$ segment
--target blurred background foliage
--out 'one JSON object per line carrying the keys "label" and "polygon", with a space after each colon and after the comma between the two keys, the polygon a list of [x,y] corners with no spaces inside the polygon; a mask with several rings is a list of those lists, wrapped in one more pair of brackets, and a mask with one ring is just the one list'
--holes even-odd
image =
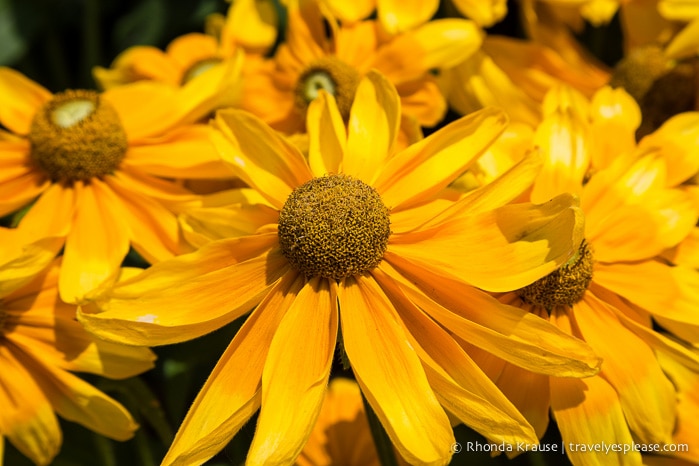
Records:
{"label": "blurred background foliage", "polygon": [[[108,67],[119,53],[133,45],[152,45],[162,49],[174,38],[189,32],[202,32],[206,16],[216,12],[225,14],[229,4],[223,0],[0,0],[0,65],[14,68],[54,92],[72,88],[96,88],[91,69],[98,65]],[[115,381],[84,376],[92,383],[124,404],[132,413],[141,427],[132,440],[121,443],[104,438],[76,424],[60,420],[64,438],[63,446],[53,466],[153,466],[159,464],[197,392],[243,321],[244,317],[212,334],[183,344],[154,348],[159,360],[154,370],[129,380]],[[622,56],[620,26],[616,19],[607,26],[599,28],[588,25],[578,36],[582,43],[603,62],[611,66]],[[454,455],[452,464],[525,466],[570,465],[565,456],[560,454],[526,453],[510,461],[504,454],[493,458],[488,452],[476,453],[463,451]],[[256,421],[255,416],[222,452],[206,464],[218,466],[242,464],[252,438]],[[509,1],[509,15],[487,32],[523,38],[516,1]],[[5,466],[31,466],[31,462],[5,442]],[[463,426],[457,426],[456,439],[464,446],[469,442],[486,442],[480,435]],[[560,445],[560,436],[553,423],[541,443]],[[446,2],[436,16],[454,16],[456,11]],[[146,266],[139,258],[130,254],[125,265]],[[332,374],[352,377],[337,364]],[[458,115],[449,112],[448,120]]]}

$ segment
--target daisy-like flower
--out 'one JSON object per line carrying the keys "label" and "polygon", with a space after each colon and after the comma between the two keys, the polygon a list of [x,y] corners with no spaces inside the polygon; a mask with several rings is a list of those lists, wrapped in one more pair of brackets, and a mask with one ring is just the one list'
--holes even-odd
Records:
{"label": "daisy-like flower", "polygon": [[309,157],[255,117],[237,109],[217,112],[215,143],[223,158],[238,168],[240,177],[265,200],[273,214],[253,235],[213,241],[194,253],[160,263],[106,292],[99,313],[79,312],[79,319],[89,330],[105,338],[138,345],[169,344],[201,336],[253,310],[212,373],[183,422],[163,464],[200,464],[222,449],[244,423],[261,407],[255,436],[248,457],[248,464],[290,464],[299,455],[316,421],[326,388],[340,327],[344,349],[361,388],[401,456],[410,464],[445,464],[451,456],[453,434],[446,410],[493,441],[535,441],[533,433],[458,345],[450,331],[517,364],[545,373],[566,376],[586,376],[596,372],[599,361],[584,345],[531,314],[501,304],[476,287],[492,290],[516,289],[552,271],[575,251],[581,226],[574,198],[563,195],[543,205],[503,205],[520,190],[537,167],[529,161],[519,165],[509,176],[458,205],[431,199],[457,177],[497,136],[507,122],[502,112],[491,109],[463,118],[402,151],[394,152],[400,118],[399,95],[386,79],[372,71],[360,82],[346,129],[334,99],[324,92],[309,107]]}
{"label": "daisy-like flower", "polygon": [[[240,53],[266,53],[275,41],[277,32],[277,21],[273,6],[269,1],[241,0],[233,3],[230,7],[226,17],[215,17],[209,21],[212,32],[208,34],[192,33],[181,36],[173,40],[164,51],[152,46],[134,46],[124,51],[115,59],[110,68],[95,67],[93,71],[95,79],[103,89],[110,89],[114,87],[143,80],[158,82],[174,87],[184,86],[188,87],[211,86],[211,81],[202,81],[199,76],[213,68],[224,68],[228,66],[240,66]],[[215,107],[235,106],[240,101],[241,81],[229,76],[217,92],[219,99]]]}
{"label": "daisy-like flower", "polygon": [[57,287],[60,259],[44,271],[32,278],[24,271],[27,264],[35,261],[34,251],[43,251],[41,245],[33,245],[3,264],[0,276],[0,409],[0,464],[2,460],[2,446],[5,437],[21,452],[38,465],[48,465],[61,448],[62,438],[56,414],[67,420],[76,422],[100,434],[116,440],[130,439],[137,426],[128,412],[120,404],[75,375],[73,371],[86,372],[117,379],[134,376],[153,367],[154,355],[146,348],[129,347],[94,339],[75,319],[76,306],[63,303],[59,298]]}
{"label": "daisy-like flower", "polygon": [[401,97],[402,111],[423,126],[432,126],[439,122],[446,112],[446,103],[429,70],[455,65],[462,61],[480,46],[482,33],[472,21],[453,19],[432,21],[414,30],[389,38],[381,34],[377,21],[365,21],[350,25],[338,26],[333,18],[324,18],[318,5],[314,2],[291,1],[288,10],[288,24],[286,41],[279,47],[273,58],[262,62],[246,75],[242,107],[261,118],[272,127],[288,134],[303,132],[308,105],[323,89],[334,96],[343,118],[347,120],[357,86],[362,76],[372,69],[380,71],[396,86]]}
{"label": "daisy-like flower", "polygon": [[59,287],[62,299],[71,302],[79,301],[92,289],[116,273],[131,245],[147,260],[154,262],[188,250],[181,238],[176,217],[177,203],[194,200],[194,195],[174,183],[156,177],[187,178],[218,178],[226,171],[210,142],[208,125],[182,125],[209,112],[207,99],[217,92],[220,82],[211,75],[210,89],[193,94],[188,91],[179,93],[161,86],[139,83],[113,89],[101,94],[88,90],[69,90],[55,95],[15,71],[3,67],[0,71],[0,94],[4,103],[0,108],[0,123],[13,133],[2,131],[0,142],[3,169],[0,174],[0,215],[5,215],[34,202],[19,223],[17,240],[26,243],[44,237],[62,237],[64,250]]}
{"label": "daisy-like flower", "polygon": [[[656,354],[662,351],[693,372],[699,360],[687,347],[653,329],[652,320],[668,326],[679,337],[696,344],[699,326],[699,272],[685,267],[668,265],[655,257],[687,236],[697,221],[697,207],[687,193],[666,186],[666,163],[658,149],[636,147],[633,134],[640,121],[638,108],[627,93],[605,87],[589,104],[583,96],[567,88],[550,92],[546,100],[547,116],[533,138],[545,156],[544,166],[532,190],[531,199],[544,199],[562,192],[578,193],[585,216],[585,237],[575,258],[556,272],[516,292],[503,295],[501,301],[548,318],[561,329],[588,342],[604,360],[598,376],[576,380],[530,374],[487,354],[476,359],[526,416],[541,436],[545,432],[550,408],[567,446],[605,442],[609,444],[671,444],[678,414],[677,389],[666,375]],[[594,452],[568,448],[567,454],[575,465],[608,464],[641,464],[640,452]],[[521,394],[534,391],[542,396],[525,398]]]}

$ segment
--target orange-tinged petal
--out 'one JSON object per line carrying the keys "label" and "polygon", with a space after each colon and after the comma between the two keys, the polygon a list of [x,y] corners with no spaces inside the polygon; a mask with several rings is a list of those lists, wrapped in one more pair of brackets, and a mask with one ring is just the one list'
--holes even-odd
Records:
{"label": "orange-tinged petal", "polygon": [[107,89],[141,80],[153,80],[175,86],[180,84],[182,70],[176,66],[168,56],[158,48],[150,46],[133,46],[121,53],[113,62],[110,68],[93,67],[93,76],[102,89]]}
{"label": "orange-tinged petal", "polygon": [[8,129],[17,134],[24,135],[28,134],[35,114],[43,104],[49,101],[52,97],[50,92],[38,84],[16,71],[6,67],[0,67],[0,97],[3,103],[0,109],[0,123]]}
{"label": "orange-tinged petal", "polygon": [[[127,164],[152,175],[168,178],[222,178],[226,176],[229,169],[223,162],[211,142],[210,136],[214,130],[207,125],[190,125],[172,131],[160,138],[148,140],[146,144],[133,145],[129,148]],[[233,172],[231,171],[228,177],[233,177]]]}
{"label": "orange-tinged petal", "polygon": [[[336,57],[346,63],[350,64],[362,74],[366,73],[372,68],[371,62],[376,50],[379,46],[380,37],[381,33],[379,24],[375,21],[363,21],[358,23],[350,25],[345,24],[337,30],[334,39],[334,50]],[[351,7],[359,6],[362,2],[367,0],[362,0],[355,2],[349,2],[342,0],[336,2]],[[329,0],[328,3],[335,3],[335,0]],[[375,2],[372,0],[368,0],[371,4]]]}
{"label": "orange-tinged petal", "polygon": [[398,451],[411,464],[447,464],[451,456],[450,448],[454,441],[453,434],[447,417],[434,395],[418,357],[408,341],[395,309],[371,277],[347,277],[340,285],[338,293],[344,343],[344,347],[358,382],[370,405],[376,413]]}
{"label": "orange-tinged petal", "polygon": [[378,18],[381,22],[388,33],[393,34],[409,30],[422,24],[427,22],[437,11],[439,4],[438,0],[410,0],[406,1],[392,0],[376,0],[378,11]]}
{"label": "orange-tinged petal", "polygon": [[385,77],[374,71],[370,71],[362,80],[357,88],[348,123],[347,145],[342,164],[342,172],[361,180],[371,185],[381,167],[389,155],[396,139],[400,123],[400,103],[398,95],[392,84]]}
{"label": "orange-tinged petal", "polygon": [[[481,291],[457,281],[420,273],[397,265],[391,276],[401,281],[401,288],[412,301],[434,319],[456,336],[505,360],[536,373],[569,377],[589,376],[598,372],[600,361],[589,346],[580,340],[570,337],[543,319],[520,308],[503,304]],[[419,289],[410,283],[418,283]]]}
{"label": "orange-tinged petal", "polygon": [[495,210],[473,215],[456,216],[428,229],[391,236],[384,258],[394,265],[398,264],[411,269],[422,269],[424,274],[457,278],[467,283],[489,291],[510,291],[520,289],[553,271],[572,257],[582,240],[583,226],[582,212],[575,206],[577,201],[569,195],[562,195],[543,205],[523,204],[507,205]]}
{"label": "orange-tinged petal", "polygon": [[445,187],[468,168],[474,161],[503,131],[508,117],[500,110],[489,108],[462,118],[437,131],[428,137],[410,146],[390,159],[381,171],[373,185],[381,195],[384,203],[391,209],[405,208],[425,200]]}
{"label": "orange-tinged petal", "polygon": [[[288,263],[278,250],[270,250],[276,240],[277,234],[213,242],[199,251],[156,264],[141,274],[116,286],[102,306],[105,312],[90,314],[80,309],[77,317],[88,330],[104,339],[135,345],[149,346],[173,343],[192,339],[217,329],[245,313],[260,302],[277,280],[288,271]],[[230,291],[230,284],[236,284],[235,296]]]}
{"label": "orange-tinged petal", "polygon": [[665,56],[670,59],[677,59],[688,58],[699,53],[699,18],[695,16],[689,24],[676,34],[669,44],[665,47],[664,52]]}
{"label": "orange-tinged petal", "polygon": [[649,260],[628,264],[621,263],[613,264],[596,263],[594,267],[594,281],[604,287],[622,296],[655,316],[689,324],[695,326],[699,325],[699,315],[696,311],[699,307],[699,272],[682,266],[671,267],[653,260]]}
{"label": "orange-tinged petal", "polygon": [[617,396],[613,388],[601,377],[596,376],[584,379],[551,378],[551,409],[563,439],[565,452],[574,464],[586,465],[601,464],[614,464],[623,466],[642,464],[640,452],[606,451],[597,446],[603,442],[608,445],[613,444],[627,445],[630,450],[634,442],[628,428]]}
{"label": "orange-tinged petal", "polygon": [[449,68],[455,66],[465,60],[481,46],[483,34],[474,22],[462,19],[439,19],[427,23],[414,30],[399,35],[378,50],[373,60],[373,66],[395,84],[413,80],[436,68]]}
{"label": "orange-tinged petal", "polygon": [[62,436],[58,422],[51,405],[45,395],[28,370],[15,356],[6,345],[0,345],[0,364],[3,368],[2,377],[0,381],[0,404],[3,408],[0,412],[0,428],[3,437],[7,437],[14,446],[23,454],[39,465],[48,465],[58,452],[62,441]]}
{"label": "orange-tinged petal", "polygon": [[271,1],[239,0],[232,3],[226,16],[226,21],[221,34],[221,46],[225,54],[233,53],[231,49],[240,44],[247,50],[263,52],[273,45],[277,36],[279,19],[275,4]]}
{"label": "orange-tinged petal", "polygon": [[176,215],[156,200],[129,189],[129,185],[119,178],[110,177],[106,180],[106,184],[118,197],[118,201],[113,204],[111,215],[116,216],[122,220],[124,226],[128,231],[130,242],[133,246],[148,262],[152,263],[170,258],[179,253],[185,252],[185,248],[181,244],[180,230]]}
{"label": "orange-tinged petal", "polygon": [[335,99],[323,91],[310,103],[307,114],[307,130],[309,137],[309,149],[308,156],[309,164],[314,176],[318,177],[328,174],[338,174],[346,149],[347,136],[344,123],[337,107]]}
{"label": "orange-tinged petal", "polygon": [[214,144],[225,161],[235,167],[237,175],[250,186],[258,190],[274,207],[281,209],[292,190],[313,178],[313,173],[298,149],[256,117],[246,112],[235,110],[224,110],[217,112],[213,125],[221,132],[212,134]]}
{"label": "orange-tinged petal", "polygon": [[63,238],[58,237],[48,237],[33,241],[28,243],[21,233],[15,229],[1,229],[0,234],[0,239],[2,259],[0,263],[0,299],[4,299],[10,294],[29,282],[54,259],[62,246],[64,242]]}
{"label": "orange-tinged petal", "polygon": [[436,79],[431,75],[426,75],[413,81],[398,84],[396,88],[401,98],[401,109],[403,114],[412,116],[423,126],[432,127],[439,123],[445,116],[447,109],[447,104],[446,100],[437,84]]}
{"label": "orange-tinged petal", "polygon": [[120,185],[127,187],[132,191],[160,201],[165,205],[175,211],[180,210],[176,207],[197,205],[200,200],[200,196],[194,194],[177,183],[146,174],[141,171],[122,166],[114,175]]}
{"label": "orange-tinged petal", "polygon": [[582,336],[603,360],[600,375],[616,390],[626,420],[632,432],[644,444],[670,442],[673,428],[675,424],[675,391],[671,383],[665,376],[655,358],[652,349],[630,331],[624,327],[603,302],[588,291],[582,301],[574,304],[572,316]]}
{"label": "orange-tinged petal", "polygon": [[189,33],[176,38],[168,44],[166,51],[169,57],[184,71],[194,64],[198,61],[212,58],[216,56],[217,48],[217,42],[215,38],[209,35],[198,33]]}
{"label": "orange-tinged petal", "polygon": [[35,379],[59,415],[64,419],[78,423],[100,434],[116,440],[124,441],[132,437],[138,426],[129,413],[124,407],[91,385],[72,374],[49,364],[42,364],[25,357],[23,363],[33,371]]}
{"label": "orange-tinged petal", "polygon": [[88,185],[84,185],[78,190],[75,217],[66,240],[59,282],[59,289],[62,299],[67,302],[74,303],[82,301],[85,295],[116,274],[121,263],[129,250],[129,227],[123,223],[123,219],[116,218],[112,215],[120,210],[115,205],[119,202],[112,190],[102,181],[93,178]]}
{"label": "orange-tinged petal", "polygon": [[290,0],[288,6],[288,18],[286,42],[295,59],[300,63],[308,63],[326,54],[329,50],[329,42],[326,38],[325,26],[324,19],[319,6],[318,2],[302,0]]}
{"label": "orange-tinged petal", "polygon": [[262,204],[253,204],[241,202],[233,205],[219,208],[214,207],[188,210],[178,217],[185,237],[189,243],[196,247],[200,247],[214,240],[244,236],[256,233],[258,229],[266,225],[276,224],[280,215],[278,211]]}
{"label": "orange-tinged petal", "polygon": [[373,270],[372,274],[397,309],[403,323],[408,331],[407,335],[421,360],[427,376],[440,403],[469,427],[479,432],[493,442],[515,443],[519,442],[536,443],[537,437],[525,419],[449,334],[409,300],[390,277],[379,268]]}
{"label": "orange-tinged petal", "polygon": [[65,237],[71,229],[78,197],[76,187],[66,187],[60,184],[51,184],[21,220],[17,229],[22,233],[26,242],[35,241],[48,236]]}
{"label": "orange-tinged petal", "polygon": [[10,180],[5,181],[0,184],[0,215],[4,216],[11,213],[28,204],[50,186],[50,181],[40,173],[29,171]]}
{"label": "orange-tinged petal", "polygon": [[222,356],[192,405],[163,461],[163,466],[176,465],[186,466],[203,463],[224,448],[235,434],[261,405],[261,382],[263,369],[271,343],[280,323],[303,286],[305,279],[297,274],[287,274],[273,288],[246,320]]}
{"label": "orange-tinged petal", "polygon": [[335,348],[338,325],[336,286],[334,281],[317,277],[310,280],[298,294],[281,321],[272,341],[262,375],[262,405],[255,435],[246,460],[248,464],[264,464],[291,465],[300,453],[308,438],[319,414],[326,390]]}

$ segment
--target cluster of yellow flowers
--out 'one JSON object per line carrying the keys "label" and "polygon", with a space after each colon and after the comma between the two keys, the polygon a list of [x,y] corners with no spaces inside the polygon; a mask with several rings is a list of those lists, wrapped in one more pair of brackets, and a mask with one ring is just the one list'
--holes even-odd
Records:
{"label": "cluster of yellow flowers", "polygon": [[[130,438],[137,426],[127,409],[72,372],[87,372],[118,379],[142,373],[158,364],[150,347],[179,343],[206,335],[245,315],[245,320],[194,401],[161,464],[198,465],[210,460],[259,411],[246,465],[379,464],[366,421],[352,422],[365,408],[379,420],[401,463],[421,465],[465,461],[469,452],[456,448],[453,426],[463,423],[510,456],[536,447],[553,417],[573,465],[699,463],[699,0],[522,0],[518,4],[528,40],[484,33],[507,14],[506,1],[286,0],[282,8],[264,0],[235,0],[226,16],[210,16],[205,31],[178,37],[164,51],[148,46],[132,47],[93,74],[101,90],[69,90],[53,94],[13,69],[0,68],[0,216],[14,215],[12,227],[0,229],[0,465],[5,438],[36,464],[49,464],[62,446],[57,415],[117,441]],[[586,20],[601,25],[616,15],[624,28],[624,59],[611,71],[581,50],[573,34]],[[121,266],[131,249],[151,265],[144,270]],[[333,362],[342,360],[357,382],[334,378]],[[355,426],[331,439],[334,422]],[[445,119],[448,107],[463,117]]]}

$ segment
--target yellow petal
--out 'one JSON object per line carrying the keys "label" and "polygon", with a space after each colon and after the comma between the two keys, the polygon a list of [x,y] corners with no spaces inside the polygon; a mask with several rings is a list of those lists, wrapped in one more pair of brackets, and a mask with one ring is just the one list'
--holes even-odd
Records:
{"label": "yellow petal", "polygon": [[473,20],[479,25],[483,27],[489,27],[500,21],[507,13],[507,5],[505,0],[454,0],[453,3],[462,14]]}
{"label": "yellow petal", "polygon": [[401,83],[396,86],[397,91],[401,98],[401,106],[403,117],[410,116],[414,118],[421,126],[432,127],[438,124],[445,116],[447,109],[447,102],[440,89],[434,76],[430,75],[426,75],[411,82]]}
{"label": "yellow petal", "polygon": [[123,219],[115,218],[112,213],[119,210],[115,205],[119,202],[114,193],[104,182],[94,179],[77,192],[77,208],[70,232],[66,240],[59,282],[60,297],[66,302],[75,303],[82,301],[87,294],[115,275],[129,249],[129,227],[123,223]]}
{"label": "yellow petal", "polygon": [[23,361],[19,361],[6,345],[0,345],[0,363],[3,367],[2,380],[0,384],[0,404],[4,407],[0,412],[0,427],[3,437],[7,437],[14,446],[23,454],[39,465],[48,465],[60,449],[62,437],[60,428],[52,407],[41,388],[37,385],[28,368],[24,367]]}
{"label": "yellow petal", "polygon": [[232,3],[226,16],[226,21],[221,34],[221,43],[225,53],[240,43],[246,50],[263,52],[273,45],[276,39],[279,20],[275,5],[272,1],[239,0]]}
{"label": "yellow petal", "polygon": [[6,67],[0,67],[0,97],[4,103],[0,109],[0,122],[9,130],[20,135],[28,135],[34,116],[41,106],[52,98],[51,93],[41,86],[18,72]]}
{"label": "yellow petal", "polygon": [[362,391],[400,454],[410,464],[447,464],[451,456],[451,446],[454,441],[448,418],[436,399],[415,351],[408,343],[402,326],[394,308],[372,278],[358,277],[347,277],[339,288],[338,294],[340,305],[344,347]]}
{"label": "yellow petal", "polygon": [[699,6],[694,1],[680,0],[660,0],[658,3],[658,12],[667,19],[686,22],[698,17],[699,15]]}
{"label": "yellow petal", "polygon": [[57,412],[64,419],[78,423],[91,430],[112,439],[123,441],[131,438],[138,426],[129,413],[123,406],[91,385],[72,374],[48,364],[40,365],[32,361],[31,367],[36,373],[35,377]]}
{"label": "yellow petal", "polygon": [[537,437],[527,422],[517,410],[450,335],[408,299],[393,280],[379,268],[373,270],[372,274],[395,306],[408,332],[407,336],[422,361],[429,381],[440,403],[467,425],[480,433],[493,442],[515,443],[519,442],[536,443]]}
{"label": "yellow petal", "polygon": [[344,22],[353,23],[357,22],[369,16],[376,7],[376,0],[360,0],[349,2],[345,0],[326,0],[327,7],[333,15]]}
{"label": "yellow petal", "polygon": [[[129,148],[127,164],[152,175],[168,178],[225,178],[229,169],[223,162],[212,144],[210,139],[213,129],[206,125],[190,125],[172,131],[160,138],[148,140],[146,144],[134,145]],[[235,176],[231,170],[227,176],[232,177]]]}
{"label": "yellow petal", "polygon": [[392,235],[384,258],[394,265],[424,270],[424,274],[458,278],[467,283],[489,291],[512,291],[523,287],[550,273],[568,260],[577,250],[582,238],[583,223],[581,210],[574,206],[577,201],[569,195],[562,195],[543,205],[515,204],[479,214],[451,218],[434,227],[399,235]]}
{"label": "yellow petal", "polygon": [[506,125],[507,117],[502,111],[489,108],[460,119],[439,130],[428,137],[410,146],[390,159],[381,171],[373,185],[381,195],[384,203],[391,209],[405,208],[425,200],[445,187],[459,175],[465,171],[469,166],[499,135]]}
{"label": "yellow petal", "polygon": [[216,39],[211,36],[199,33],[190,33],[177,37],[168,44],[166,51],[169,57],[184,71],[189,67],[198,61],[216,56],[217,48]]}
{"label": "yellow petal", "polygon": [[35,241],[49,236],[56,237],[65,237],[71,229],[77,202],[77,184],[73,187],[67,187],[57,183],[51,185],[38,199],[21,220],[18,226],[18,230],[26,242]]}
{"label": "yellow petal", "polygon": [[666,47],[664,51],[665,56],[670,59],[676,59],[688,58],[699,53],[699,18],[694,17],[693,20],[678,33],[674,37],[670,43]]}
{"label": "yellow petal", "polygon": [[98,67],[93,67],[93,76],[102,89],[109,89],[121,85],[141,80],[152,80],[176,86],[180,84],[181,76],[181,71],[165,53],[156,47],[146,46],[135,46],[127,49],[116,57],[109,69]]}
{"label": "yellow petal", "polygon": [[622,325],[605,304],[590,293],[586,293],[584,299],[574,305],[572,315],[583,337],[603,360],[600,374],[617,392],[625,418],[631,430],[642,444],[671,442],[671,434],[675,424],[675,389],[662,372],[651,348]]}
{"label": "yellow petal", "polygon": [[592,121],[592,131],[597,144],[591,155],[591,162],[595,170],[603,169],[610,165],[620,154],[631,152],[635,147],[635,133],[641,122],[641,113],[637,103],[623,88],[613,88],[606,86],[594,94],[590,106]]}
{"label": "yellow petal", "polygon": [[615,264],[608,264],[596,263],[594,269],[594,281],[606,288],[620,295],[656,316],[693,325],[699,325],[699,315],[696,311],[699,306],[699,272],[682,266],[671,267],[653,260],[649,260],[628,264],[621,263]]}
{"label": "yellow petal", "polygon": [[627,445],[630,450],[634,442],[628,428],[617,396],[613,388],[601,377],[596,376],[584,379],[551,378],[551,409],[562,436],[566,454],[576,464],[616,464],[622,466],[642,464],[640,452],[607,451],[595,446],[603,443],[607,445],[616,444]]}
{"label": "yellow petal", "polygon": [[288,274],[279,281],[246,320],[222,356],[193,403],[176,436],[162,464],[186,466],[203,463],[224,448],[236,433],[259,408],[261,401],[261,380],[264,366],[271,343],[280,323],[303,286],[305,279],[295,274]]}
{"label": "yellow petal", "polygon": [[[587,344],[562,332],[542,318],[520,308],[503,304],[481,291],[459,282],[425,274],[416,275],[413,270],[396,267],[395,277],[402,275],[401,287],[408,297],[434,319],[456,336],[505,360],[536,373],[570,377],[588,376],[598,372],[600,361]],[[418,283],[419,289],[410,283]]]}
{"label": "yellow petal", "polygon": [[171,258],[176,254],[185,252],[180,243],[180,231],[176,216],[173,212],[154,199],[140,194],[121,178],[107,178],[106,183],[119,198],[113,205],[111,214],[123,220],[124,227],[128,229],[130,242],[133,246],[148,262],[152,263]]}
{"label": "yellow petal", "polygon": [[309,137],[309,149],[308,156],[309,164],[314,176],[319,177],[329,174],[338,174],[345,150],[347,137],[344,124],[334,99],[324,92],[320,92],[318,97],[312,101],[308,108],[307,119],[307,130]]}
{"label": "yellow petal", "polygon": [[406,82],[419,78],[432,69],[439,68],[450,68],[465,60],[481,46],[483,34],[473,21],[458,19],[438,19],[427,23],[414,30],[399,35],[378,50],[373,60],[373,66],[395,84]]}
{"label": "yellow petal", "polygon": [[[89,331],[107,340],[142,346],[158,345],[190,340],[219,328],[245,313],[258,304],[277,280],[288,271],[288,263],[278,250],[270,250],[277,235],[273,234],[214,242],[197,252],[158,263],[140,275],[117,285],[102,306],[105,312],[93,314],[80,310],[77,317]],[[234,295],[229,291],[232,283],[237,287]]]}
{"label": "yellow petal", "polygon": [[334,281],[316,277],[308,282],[299,293],[280,323],[271,343],[262,376],[262,405],[255,435],[246,460],[248,464],[262,464],[291,465],[300,453],[310,434],[321,408],[327,385],[335,348],[338,325],[336,286]]}
{"label": "yellow petal", "polygon": [[370,71],[361,81],[357,89],[349,118],[348,127],[347,147],[342,165],[342,172],[359,179],[368,184],[372,184],[380,168],[388,157],[396,139],[400,123],[400,103],[398,95],[392,84],[385,77],[374,71]]}
{"label": "yellow petal", "polygon": [[250,186],[258,190],[274,207],[281,209],[292,190],[313,178],[313,174],[304,157],[297,148],[253,115],[237,110],[218,111],[212,125],[221,132],[212,134],[213,142],[223,159],[234,167],[238,176]]}
{"label": "yellow petal", "polygon": [[426,22],[434,15],[438,8],[439,2],[435,0],[410,0],[406,1],[388,0],[376,0],[378,11],[378,18],[381,22],[388,33],[393,34],[409,30]]}
{"label": "yellow petal", "polygon": [[49,237],[28,243],[16,229],[1,229],[0,234],[0,241],[2,245],[2,260],[0,264],[0,298],[4,298],[30,281],[46,268],[56,256],[64,242],[63,238]]}

